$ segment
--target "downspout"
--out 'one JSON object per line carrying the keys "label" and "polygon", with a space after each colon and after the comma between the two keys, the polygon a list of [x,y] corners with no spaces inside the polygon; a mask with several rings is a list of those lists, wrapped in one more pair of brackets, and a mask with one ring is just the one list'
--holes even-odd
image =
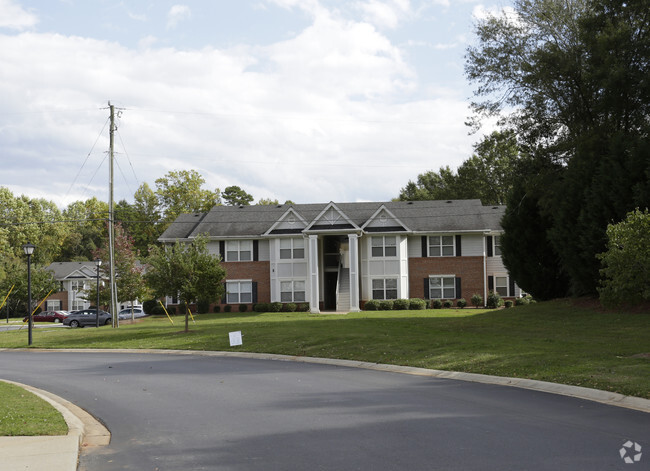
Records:
{"label": "downspout", "polygon": [[484,303],[485,306],[487,302],[487,294],[488,296],[487,289],[487,249],[486,251],[487,243],[487,239],[484,234],[484,251],[483,255],[484,263],[484,274],[483,272],[484,278],[484,295],[483,297]]}

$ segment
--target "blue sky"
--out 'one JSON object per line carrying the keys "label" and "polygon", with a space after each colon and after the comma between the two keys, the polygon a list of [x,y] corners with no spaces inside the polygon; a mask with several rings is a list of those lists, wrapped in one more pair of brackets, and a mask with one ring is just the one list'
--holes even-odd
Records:
{"label": "blue sky", "polygon": [[401,187],[420,173],[447,165],[455,168],[467,158],[482,134],[469,135],[465,125],[472,88],[463,75],[465,48],[474,41],[472,27],[474,20],[508,5],[475,0],[260,0],[216,1],[0,0],[0,150],[3,165],[0,184],[19,194],[50,199],[61,206],[94,196],[107,200],[108,100],[121,109],[116,140],[115,198],[130,200],[139,185],[146,182],[155,189],[155,180],[172,170],[194,169],[202,174],[209,189],[238,185],[256,197],[306,202],[385,201],[397,196]]}

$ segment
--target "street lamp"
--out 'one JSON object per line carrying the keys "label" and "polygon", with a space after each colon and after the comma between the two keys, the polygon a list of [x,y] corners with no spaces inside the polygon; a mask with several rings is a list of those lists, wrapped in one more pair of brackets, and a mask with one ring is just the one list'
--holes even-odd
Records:
{"label": "street lamp", "polygon": [[33,322],[32,313],[31,280],[31,257],[34,251],[35,247],[34,245],[28,242],[27,244],[23,245],[24,252],[27,257],[27,263],[28,271],[27,269],[28,279],[28,345],[31,346],[32,344],[32,334]]}
{"label": "street lamp", "polygon": [[100,291],[100,267],[102,263],[101,259],[97,258],[95,260],[96,267],[97,285],[97,292],[96,315],[96,327],[99,327],[99,313]]}

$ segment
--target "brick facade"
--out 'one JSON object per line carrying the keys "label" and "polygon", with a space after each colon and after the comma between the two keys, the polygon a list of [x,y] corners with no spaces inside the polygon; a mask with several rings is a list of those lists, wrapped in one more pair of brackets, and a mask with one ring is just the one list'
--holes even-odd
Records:
{"label": "brick facade", "polygon": [[461,297],[469,300],[473,294],[479,294],[483,297],[485,280],[484,273],[484,260],[482,256],[464,256],[460,257],[427,257],[409,258],[408,262],[409,266],[409,293],[411,298],[425,298],[424,287],[424,279],[432,275],[453,275],[461,278]]}
{"label": "brick facade", "polygon": [[257,302],[262,303],[269,303],[271,300],[270,286],[271,288],[270,277],[270,261],[252,261],[250,262],[222,262],[221,265],[226,269],[226,276],[225,281],[234,280],[251,280],[257,283]]}

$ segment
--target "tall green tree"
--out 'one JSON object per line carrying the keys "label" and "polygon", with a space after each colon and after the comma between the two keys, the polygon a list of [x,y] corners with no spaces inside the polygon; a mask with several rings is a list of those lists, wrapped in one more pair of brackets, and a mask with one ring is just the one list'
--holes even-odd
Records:
{"label": "tall green tree", "polygon": [[249,205],[254,200],[253,196],[249,194],[238,186],[229,186],[224,189],[222,196],[225,205],[230,206],[245,206]]}
{"label": "tall green tree", "polygon": [[468,48],[466,67],[467,78],[476,83],[475,124],[487,116],[499,116],[502,122],[512,128],[534,159],[559,163],[564,171],[554,173],[539,201],[544,216],[552,221],[546,233],[569,277],[572,293],[577,294],[595,294],[599,276],[599,265],[595,255],[604,250],[606,224],[622,219],[627,211],[648,205],[650,112],[650,25],[646,1],[582,0],[515,0],[513,13],[488,17],[477,24],[478,46]]}
{"label": "tall green tree", "polygon": [[[156,179],[155,183],[156,187],[155,194],[158,200],[157,208],[164,222],[169,223],[175,220],[180,213],[206,212],[216,205],[221,203],[221,196],[218,188],[213,191],[202,188],[206,180],[195,170],[182,170],[178,171],[170,171],[163,177]],[[147,199],[146,205],[149,201],[147,195],[143,194],[143,199]]]}
{"label": "tall green tree", "polygon": [[104,244],[108,236],[106,222],[108,218],[108,204],[93,197],[85,201],[77,201],[69,204],[63,212],[63,218],[68,221],[70,231],[63,240],[61,253],[57,261],[85,261],[93,259],[93,252]]}
{"label": "tall green tree", "polygon": [[[21,257],[11,255],[0,258],[0,291],[3,300],[13,285],[14,287],[6,303],[6,308],[10,313],[22,315],[26,315],[30,311],[27,307],[28,293],[27,266],[25,254]],[[34,263],[34,258],[32,258],[31,273],[32,311],[41,302],[50,291],[58,288],[52,272],[46,270],[42,264]],[[38,246],[34,253],[36,257]]]}
{"label": "tall green tree", "polygon": [[[220,257],[209,253],[207,249],[207,237],[199,236],[192,243],[182,244],[178,241],[171,247],[153,247],[149,256],[146,277],[149,285],[157,297],[170,296],[177,296],[188,305],[195,301],[199,301],[211,303],[220,298],[224,293],[223,283],[226,273],[220,262]],[[188,314],[186,310],[185,319],[185,332],[188,332]]]}

